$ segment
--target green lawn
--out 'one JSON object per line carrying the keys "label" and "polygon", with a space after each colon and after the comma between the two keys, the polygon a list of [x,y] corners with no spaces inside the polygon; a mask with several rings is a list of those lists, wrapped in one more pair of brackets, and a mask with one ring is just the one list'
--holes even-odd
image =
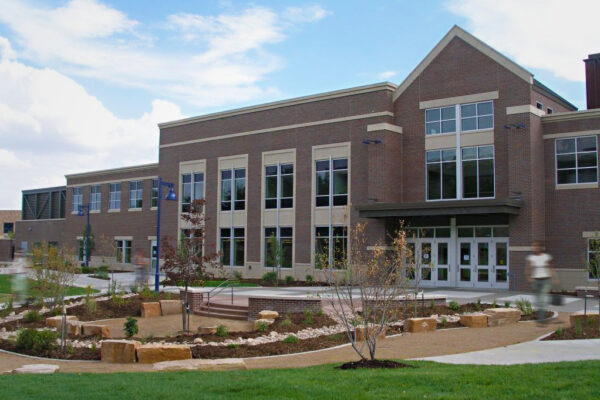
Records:
{"label": "green lawn", "polygon": [[333,365],[294,369],[274,370],[256,370],[221,372],[176,372],[154,373],[87,374],[57,374],[50,376],[1,375],[2,399],[173,399],[224,399],[237,398],[260,399],[376,399],[553,399],[597,399],[600,392],[599,370],[600,361],[583,362],[510,366],[457,366],[423,362],[410,362],[418,368],[394,370],[375,370],[345,371],[334,369]]}
{"label": "green lawn", "polygon": [[[11,286],[12,275],[0,275],[0,302],[2,302],[12,293]],[[86,293],[85,288],[71,286],[67,290],[67,296],[82,295]],[[33,282],[31,279],[28,279],[28,283],[27,296],[33,295],[33,290],[31,289]],[[98,292],[95,289],[94,292]]]}

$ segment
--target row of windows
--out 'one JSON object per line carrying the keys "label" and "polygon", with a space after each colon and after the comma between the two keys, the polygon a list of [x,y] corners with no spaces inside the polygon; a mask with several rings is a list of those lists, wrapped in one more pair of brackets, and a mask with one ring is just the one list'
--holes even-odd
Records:
{"label": "row of windows", "polygon": [[428,109],[425,112],[425,121],[426,135],[434,135],[444,133],[455,133],[457,130],[457,109],[460,114],[460,128],[461,132],[489,129],[493,129],[494,125],[493,114],[493,101],[482,102],[469,104],[462,104],[458,106],[452,106]]}
{"label": "row of windows", "polygon": [[[143,181],[139,180],[129,182],[129,209],[138,209],[142,208],[143,202]],[[109,183],[109,189],[108,210],[121,210],[121,183]],[[101,185],[94,185],[90,187],[90,201],[89,203],[90,211],[101,211]],[[74,187],[72,190],[72,212],[78,212],[83,204],[82,187]],[[152,191],[151,206],[156,208],[158,196],[158,179],[152,179]]]}
{"label": "row of windows", "polygon": [[597,140],[596,136],[587,136],[574,138],[556,139],[555,144],[556,170],[556,184],[564,184],[597,183]]}

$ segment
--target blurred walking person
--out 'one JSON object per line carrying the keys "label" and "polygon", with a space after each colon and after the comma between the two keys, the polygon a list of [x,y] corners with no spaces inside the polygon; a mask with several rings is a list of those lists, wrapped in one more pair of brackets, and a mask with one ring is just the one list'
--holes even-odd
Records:
{"label": "blurred walking person", "polygon": [[538,315],[538,321],[545,321],[547,306],[547,297],[550,291],[553,282],[556,282],[556,277],[551,263],[553,258],[551,255],[544,252],[544,243],[537,240],[533,242],[533,253],[526,258],[527,264],[525,273],[529,282],[533,282],[533,286],[536,293],[536,304]]}
{"label": "blurred walking person", "polygon": [[140,289],[148,285],[148,273],[147,269],[148,265],[148,261],[144,256],[142,249],[137,249],[134,255],[133,262],[136,268],[136,274],[135,285]]}

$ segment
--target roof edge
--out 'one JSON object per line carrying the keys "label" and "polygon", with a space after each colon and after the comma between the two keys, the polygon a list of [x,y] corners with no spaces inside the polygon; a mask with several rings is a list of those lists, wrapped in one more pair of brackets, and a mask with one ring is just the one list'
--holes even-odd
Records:
{"label": "roof edge", "polygon": [[53,187],[39,188],[30,189],[26,189],[22,190],[22,194],[30,194],[46,192],[52,192],[57,191],[66,190],[66,186],[57,186]]}
{"label": "roof edge", "polygon": [[590,109],[586,110],[581,110],[558,113],[554,113],[549,115],[542,116],[542,123],[550,123],[571,120],[593,118],[600,118],[600,109]]}
{"label": "roof edge", "polygon": [[577,111],[578,107],[574,105],[554,91],[536,79],[534,77],[534,83],[533,88],[539,92],[556,101],[560,104],[567,108],[569,108],[573,111]]}
{"label": "roof edge", "polygon": [[146,164],[117,168],[103,170],[99,170],[87,172],[65,175],[65,179],[70,179],[84,177],[94,176],[120,172],[125,172],[141,170],[155,168],[156,168],[160,165],[157,163],[153,163],[149,164]]}
{"label": "roof edge", "polygon": [[272,102],[213,113],[177,120],[160,123],[158,125],[161,129],[216,119],[262,111],[312,102],[365,93],[382,90],[396,91],[397,86],[390,82],[385,81],[383,82],[360,86],[305,96]]}

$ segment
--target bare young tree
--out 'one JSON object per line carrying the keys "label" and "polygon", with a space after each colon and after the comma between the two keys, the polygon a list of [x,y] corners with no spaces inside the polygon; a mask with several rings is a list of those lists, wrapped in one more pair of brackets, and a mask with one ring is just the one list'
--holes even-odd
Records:
{"label": "bare young tree", "polygon": [[358,222],[350,232],[351,243],[345,269],[333,274],[332,287],[331,305],[335,313],[346,329],[346,334],[353,348],[361,358],[374,360],[378,341],[385,331],[393,313],[394,305],[398,304],[405,292],[407,278],[406,263],[408,247],[404,230],[400,229],[392,236],[390,246],[384,246],[381,242],[368,249],[365,234],[366,224]]}
{"label": "bare young tree", "polygon": [[51,308],[58,306],[63,300],[67,292],[69,286],[73,283],[78,267],[76,263],[76,258],[72,250],[65,247],[59,248],[44,242],[39,245],[34,246],[30,260],[30,266],[34,283],[32,287],[37,294],[39,299],[42,304],[49,298]]}

